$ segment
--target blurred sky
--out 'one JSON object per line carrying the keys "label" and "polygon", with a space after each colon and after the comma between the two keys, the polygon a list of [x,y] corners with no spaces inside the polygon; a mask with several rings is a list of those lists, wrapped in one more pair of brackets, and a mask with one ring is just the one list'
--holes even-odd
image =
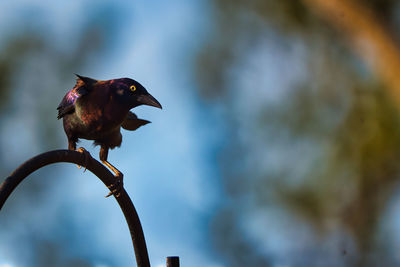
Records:
{"label": "blurred sky", "polygon": [[[183,266],[221,266],[210,250],[210,242],[207,230],[207,219],[212,211],[220,189],[216,177],[217,173],[210,160],[211,147],[219,141],[218,124],[211,120],[196,98],[194,78],[191,69],[194,54],[201,44],[204,33],[209,30],[210,8],[205,1],[186,1],[182,0],[162,1],[49,1],[9,0],[0,2],[0,36],[11,36],[15,28],[39,27],[43,36],[62,50],[69,50],[73,44],[72,40],[81,30],[81,25],[87,16],[98,16],[94,21],[101,25],[103,20],[112,19],[117,25],[112,42],[106,52],[90,59],[89,63],[74,71],[79,74],[99,79],[130,77],[139,81],[163,104],[163,111],[147,107],[138,107],[135,114],[153,123],[133,133],[123,131],[123,142],[121,148],[110,151],[109,160],[124,173],[126,190],[133,200],[142,222],[152,265],[163,266],[166,256],[179,255]],[[34,258],[24,240],[32,238],[47,240],[59,239],[65,254],[89,259],[91,266],[133,266],[134,260],[130,237],[122,213],[113,198],[105,199],[108,190],[90,173],[81,171],[73,165],[59,164],[41,170],[30,179],[41,179],[41,175],[51,171],[52,177],[43,177],[43,185],[54,179],[58,180],[38,198],[31,199],[25,203],[27,207],[13,217],[13,223],[7,222],[7,232],[0,230],[0,267],[31,266],[27,263]],[[8,139],[2,142],[2,149],[10,151],[5,163],[11,170],[30,157],[43,152],[43,148],[35,143],[33,127],[26,119],[27,106],[21,107],[25,95],[30,97],[26,83],[17,96],[10,99],[15,110],[1,122],[3,134],[8,134]],[[65,74],[69,81],[63,88],[53,88],[51,101],[54,111],[50,116],[63,142],[52,149],[67,148],[67,142],[62,129],[62,122],[56,120],[56,107],[66,91],[74,86],[75,78],[72,72]],[[3,209],[0,219],[5,220],[13,201],[21,197],[17,189]],[[38,61],[30,69],[42,69],[40,79],[46,79],[46,65]],[[81,142],[97,159],[99,149],[92,147],[91,142]],[[14,249],[18,247],[22,250],[17,253]],[[58,77],[48,77],[54,81]],[[29,73],[29,67],[24,73]]]}
{"label": "blurred sky", "polygon": [[[2,0],[0,4],[0,177],[5,177],[25,160],[48,150],[67,148],[67,140],[55,110],[64,95],[75,83],[75,73],[102,80],[123,77],[136,78],[163,105],[162,110],[146,106],[135,108],[136,115],[153,122],[135,132],[123,131],[123,146],[109,152],[109,161],[124,173],[126,190],[135,204],[143,226],[152,266],[163,266],[166,256],[179,255],[183,266],[242,266],[249,262],[251,266],[376,266],[375,262],[398,263],[399,215],[398,167],[400,131],[396,103],[392,103],[380,76],[363,58],[376,54],[366,51],[360,53],[354,48],[348,34],[315,12],[313,3],[324,1],[258,0],[251,1],[217,0],[126,1],[84,0],[60,1]],[[0,267],[96,266],[133,266],[135,262],[129,232],[116,200],[103,198],[108,192],[102,183],[90,173],[69,164],[58,164],[41,169],[23,182],[9,199],[0,213]],[[397,13],[389,11],[400,6],[393,0],[354,1],[387,23],[381,24],[396,37]],[[99,148],[84,140],[81,144],[97,159]]]}

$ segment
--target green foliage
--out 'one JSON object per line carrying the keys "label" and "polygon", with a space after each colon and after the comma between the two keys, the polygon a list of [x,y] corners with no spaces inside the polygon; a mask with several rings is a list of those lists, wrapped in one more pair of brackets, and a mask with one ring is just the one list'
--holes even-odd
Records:
{"label": "green foliage", "polygon": [[[225,110],[227,128],[241,134],[229,134],[229,141],[220,153],[223,186],[230,204],[221,208],[217,213],[218,223],[212,230],[219,248],[228,262],[240,262],[241,249],[234,244],[244,243],[253,247],[248,250],[257,251],[262,244],[249,241],[249,229],[258,214],[263,214],[274,207],[294,218],[294,223],[311,225],[311,244],[300,239],[304,247],[286,258],[284,262],[298,266],[314,266],[323,252],[335,265],[375,266],[376,262],[372,258],[379,258],[382,265],[393,262],[395,255],[388,253],[388,248],[377,241],[382,238],[383,219],[392,200],[398,184],[400,149],[400,123],[398,109],[386,93],[386,89],[377,81],[360,61],[347,49],[345,40],[304,6],[302,1],[237,1],[221,0],[216,2],[216,30],[210,34],[210,40],[199,55],[197,70],[203,96]],[[264,88],[269,88],[267,84],[257,83],[258,91],[251,88],[235,87],[236,84],[251,84],[243,74],[248,73],[244,63],[248,57],[253,56],[255,47],[265,42],[280,44],[288,53],[297,45],[306,48],[300,55],[303,61],[292,61],[301,66],[291,65],[294,70],[301,68],[306,73],[288,88],[288,92],[275,101],[265,100],[259,109],[252,102],[240,97],[233,97],[239,91],[256,91],[262,97]],[[389,28],[397,24],[394,9],[399,3],[389,1],[364,1]],[[340,245],[327,252],[322,245],[326,239],[334,240],[333,234],[342,233],[336,237]],[[259,227],[260,243],[268,243],[272,229]],[[273,263],[282,255],[268,253],[261,255],[265,261]],[[356,247],[344,258],[336,256],[352,247],[353,241]],[[309,247],[316,253],[301,261]],[[283,82],[275,85],[277,93],[282,90]],[[278,78],[282,81],[288,80],[288,72]],[[287,229],[279,228],[280,235],[285,236]],[[247,223],[243,223],[243,214],[247,214]]]}

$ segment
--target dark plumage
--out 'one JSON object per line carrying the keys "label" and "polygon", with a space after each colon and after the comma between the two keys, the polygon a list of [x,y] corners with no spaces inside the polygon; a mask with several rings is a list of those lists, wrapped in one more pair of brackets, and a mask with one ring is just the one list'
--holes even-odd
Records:
{"label": "dark plumage", "polygon": [[108,150],[121,146],[122,138],[120,128],[133,131],[150,122],[146,120],[138,119],[136,115],[129,110],[140,105],[147,105],[162,108],[159,102],[152,96],[147,91],[142,85],[133,79],[125,78],[101,81],[90,78],[77,75],[78,79],[76,84],[64,97],[58,107],[58,119],[63,118],[63,126],[68,139],[68,148],[71,150],[76,150],[76,144],[79,138],[94,140],[94,145],[100,145],[100,160],[112,170],[118,176],[122,174],[107,161]]}

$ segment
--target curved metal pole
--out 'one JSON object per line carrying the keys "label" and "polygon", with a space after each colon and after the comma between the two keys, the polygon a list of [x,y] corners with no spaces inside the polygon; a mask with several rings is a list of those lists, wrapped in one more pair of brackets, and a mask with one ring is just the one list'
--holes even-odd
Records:
{"label": "curved metal pole", "polygon": [[[12,173],[0,186],[0,211],[9,196],[18,185],[20,183],[30,174],[44,166],[55,163],[62,162],[69,162],[84,166],[95,175],[108,187],[109,187],[116,181],[115,178],[107,168],[88,154],[87,158],[80,152],[68,150],[54,150],[36,156],[25,162]],[[150,267],[148,253],[142,228],[137,212],[130,198],[124,189],[122,189],[119,196],[115,197],[124,215],[128,225],[132,240],[137,264],[138,267]]]}

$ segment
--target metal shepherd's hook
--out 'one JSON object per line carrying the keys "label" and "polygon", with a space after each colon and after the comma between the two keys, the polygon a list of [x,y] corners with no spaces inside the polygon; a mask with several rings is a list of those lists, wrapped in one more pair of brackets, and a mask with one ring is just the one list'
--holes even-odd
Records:
{"label": "metal shepherd's hook", "polygon": [[[108,188],[112,187],[115,182],[115,178],[111,172],[102,164],[90,156],[85,156],[80,152],[69,150],[54,150],[36,156],[27,161],[17,168],[0,186],[0,211],[10,195],[19,184],[29,175],[35,171],[47,165],[55,163],[66,162],[77,164],[85,167],[99,178]],[[146,267],[150,266],[149,257],[141,224],[135,208],[130,198],[124,189],[122,188],[118,195],[115,197],[124,215],[128,225],[134,249],[137,265],[139,267]],[[179,266],[179,258],[175,257],[167,257],[167,266],[171,267],[175,267]]]}

